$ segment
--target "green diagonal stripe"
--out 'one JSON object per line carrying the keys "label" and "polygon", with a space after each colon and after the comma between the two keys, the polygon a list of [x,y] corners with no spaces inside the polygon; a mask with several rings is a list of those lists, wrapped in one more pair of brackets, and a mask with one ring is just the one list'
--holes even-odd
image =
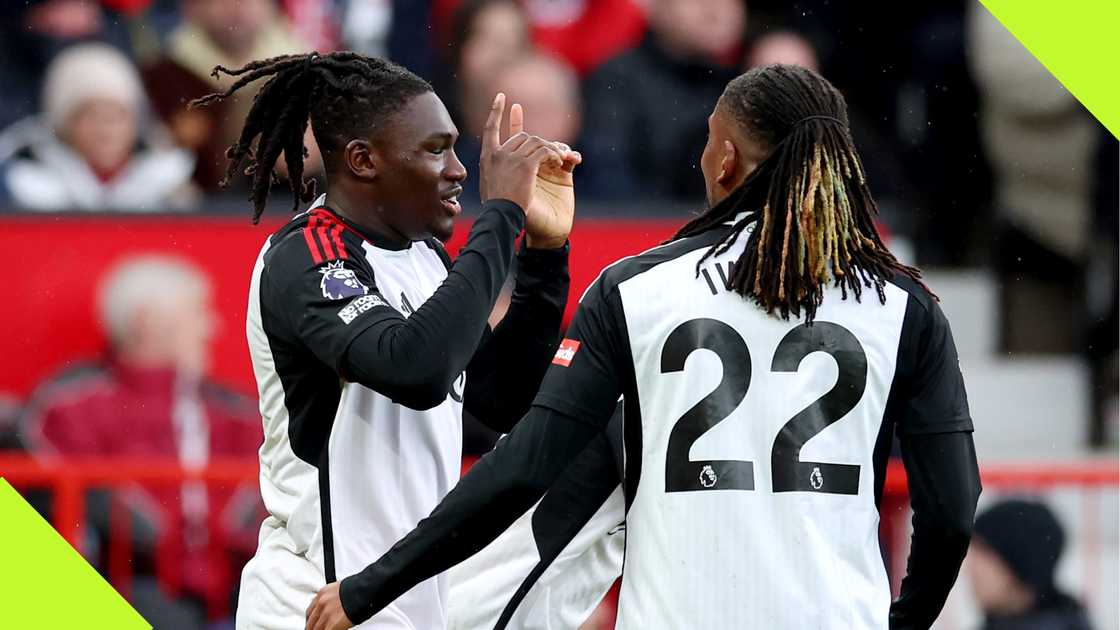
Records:
{"label": "green diagonal stripe", "polygon": [[1045,2],[1041,0],[981,0],[982,4],[1115,136],[1120,137],[1120,35],[1120,0],[1068,0],[1064,2]]}
{"label": "green diagonal stripe", "polygon": [[0,478],[0,531],[6,541],[0,564],[0,627],[36,629],[151,630],[150,625],[4,480]]}

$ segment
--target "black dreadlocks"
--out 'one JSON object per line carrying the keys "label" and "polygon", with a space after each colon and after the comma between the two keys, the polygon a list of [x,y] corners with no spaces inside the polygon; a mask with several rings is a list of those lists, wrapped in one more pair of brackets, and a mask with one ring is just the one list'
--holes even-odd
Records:
{"label": "black dreadlocks", "polygon": [[433,90],[428,83],[406,69],[388,61],[351,52],[341,51],[322,55],[315,53],[282,56],[251,62],[234,71],[218,65],[211,73],[216,79],[220,73],[239,78],[226,90],[196,99],[188,105],[193,108],[224,99],[260,78],[271,77],[255,96],[238,141],[227,150],[229,164],[221,184],[225,187],[239,172],[251,177],[250,201],[254,204],[253,223],[257,223],[264,209],[272,183],[279,180],[273,169],[283,151],[294,198],[293,211],[301,201],[311,201],[317,192],[314,180],[303,180],[303,160],[308,154],[304,144],[304,136],[309,122],[326,164],[355,137],[367,136],[383,118],[394,113],[412,97]]}
{"label": "black dreadlocks", "polygon": [[841,288],[844,300],[850,290],[858,302],[863,287],[875,287],[881,302],[885,302],[884,282],[897,272],[920,282],[919,270],[899,263],[883,243],[873,222],[878,209],[865,180],[864,170],[848,130],[847,108],[843,96],[826,79],[809,70],[791,65],[770,65],[751,70],[730,82],[718,104],[733,116],[749,134],[771,149],[771,154],[728,199],[683,226],[673,238],[695,235],[729,221],[746,210],[747,215],[735,223],[729,235],[706,252],[697,265],[727,250],[748,225],[754,225],[744,250],[735,263],[729,283],[734,291],[753,300],[769,313],[788,319],[791,313],[812,322],[830,279]]}

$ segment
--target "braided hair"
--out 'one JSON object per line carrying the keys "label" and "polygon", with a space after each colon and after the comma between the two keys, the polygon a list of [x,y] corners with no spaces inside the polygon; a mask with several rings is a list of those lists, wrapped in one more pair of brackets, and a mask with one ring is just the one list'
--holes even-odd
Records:
{"label": "braided hair", "polygon": [[830,282],[841,288],[844,300],[850,291],[858,302],[863,289],[874,287],[881,302],[885,302],[885,282],[898,272],[920,283],[920,271],[900,263],[884,245],[874,223],[878,208],[868,188],[863,167],[850,135],[846,103],[837,89],[815,72],[792,65],[770,65],[753,69],[729,82],[717,107],[725,108],[749,135],[762,143],[771,153],[731,196],[683,226],[673,238],[692,236],[724,224],[745,212],[726,237],[711,247],[698,262],[697,271],[704,260],[728,250],[747,227],[753,225],[743,252],[733,266],[729,284],[732,290],[753,300],[767,312],[788,320],[791,314],[812,321]]}
{"label": "braided hair", "polygon": [[272,183],[278,181],[273,168],[283,152],[294,200],[293,211],[304,201],[312,201],[316,192],[315,181],[303,179],[303,159],[309,155],[303,141],[309,121],[326,165],[355,137],[367,136],[384,118],[396,112],[412,97],[432,91],[428,83],[406,69],[389,61],[346,51],[324,54],[312,53],[280,56],[251,62],[236,70],[216,66],[211,74],[217,78],[221,73],[238,79],[225,90],[195,99],[187,106],[192,108],[223,100],[258,79],[270,77],[254,98],[238,140],[226,152],[229,162],[221,186],[225,186],[240,172],[251,178],[250,199],[253,205],[253,223],[257,223],[266,203]]}

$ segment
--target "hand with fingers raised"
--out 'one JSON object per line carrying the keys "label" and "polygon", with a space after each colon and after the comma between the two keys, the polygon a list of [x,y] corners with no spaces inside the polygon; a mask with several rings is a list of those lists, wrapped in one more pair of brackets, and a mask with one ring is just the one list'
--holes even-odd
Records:
{"label": "hand with fingers raised", "polygon": [[[573,171],[582,161],[582,155],[562,142],[550,142],[561,157],[561,161],[547,160],[541,163],[538,169],[532,199],[527,210],[526,230],[526,244],[529,248],[542,249],[558,249],[566,243],[573,225],[575,202]],[[524,115],[521,105],[514,103],[510,111],[510,135],[524,132]]]}
{"label": "hand with fingers raised", "polygon": [[513,104],[510,114],[510,135],[503,143],[500,139],[500,131],[505,105],[505,94],[498,93],[495,98],[483,132],[480,165],[480,191],[483,202],[493,199],[507,199],[516,203],[526,211],[526,245],[532,248],[557,248],[563,246],[570,231],[574,212],[574,189],[572,185],[572,171],[581,160],[580,156],[565,145],[555,143],[527,133],[523,130],[523,113],[519,104]]}

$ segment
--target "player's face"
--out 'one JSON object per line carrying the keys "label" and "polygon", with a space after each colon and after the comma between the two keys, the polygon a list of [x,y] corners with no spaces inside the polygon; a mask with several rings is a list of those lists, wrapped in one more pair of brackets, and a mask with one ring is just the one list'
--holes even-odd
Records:
{"label": "player's face", "polygon": [[393,121],[380,136],[376,147],[381,160],[378,176],[378,203],[386,221],[398,233],[412,240],[420,240],[431,237],[446,240],[452,235],[454,218],[462,211],[457,199],[462,191],[461,183],[467,178],[467,170],[457,157],[453,148],[459,134],[441,100],[430,92],[415,97],[393,117]]}

